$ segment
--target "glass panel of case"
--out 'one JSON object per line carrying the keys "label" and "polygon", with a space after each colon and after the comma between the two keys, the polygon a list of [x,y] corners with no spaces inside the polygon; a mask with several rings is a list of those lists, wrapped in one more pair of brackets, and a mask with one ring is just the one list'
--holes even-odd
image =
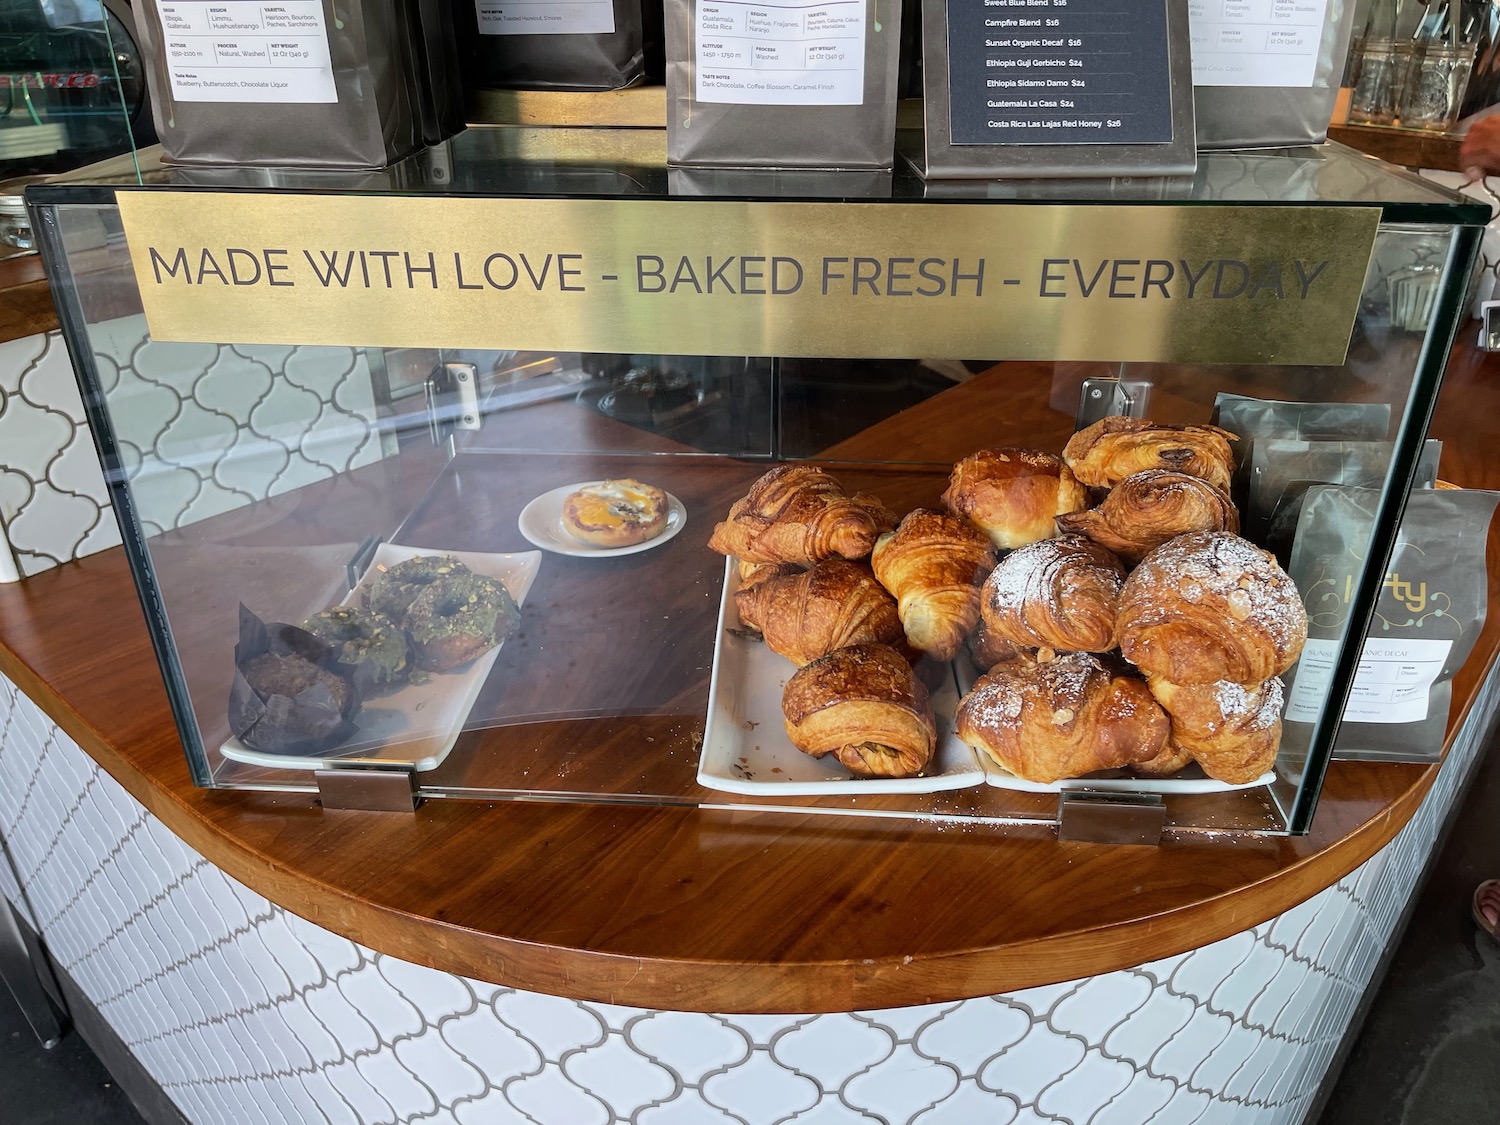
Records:
{"label": "glass panel of case", "polygon": [[0,181],[56,173],[127,152],[154,139],[139,52],[135,46],[130,8],[121,0],[0,0]]}
{"label": "glass panel of case", "polygon": [[[1263,400],[1370,405],[1356,437],[1375,448],[1363,483],[1399,492],[1415,464],[1473,243],[1451,198],[1353,159],[1317,154],[1206,159],[1188,202],[1226,194],[1386,204],[1346,363],[1333,367],[1039,362],[950,356],[892,360],[594,354],[155,342],[148,336],[111,198],[72,203],[55,194],[39,207],[65,278],[67,328],[195,778],[203,785],[309,789],[313,765],[414,767],[423,794],[788,809],[1001,823],[1054,822],[1059,786],[1016,783],[950,736],[923,775],[896,783],[858,779],[831,761],[798,754],[781,725],[781,694],[796,665],[770,652],[739,621],[731,594],[743,578],[706,544],[716,524],[772,465],[807,462],[830,471],[849,492],[869,492],[896,514],[939,505],[954,463],[980,449],[1012,447],[1059,454],[1082,420],[1117,411],[1175,426],[1210,424],[1225,393]],[[332,685],[308,708],[310,685],[245,695],[246,654],[265,648],[255,622],[299,624],[332,607],[377,605],[387,573],[425,581],[437,555],[504,584],[518,608],[499,645],[443,670],[421,670],[401,639],[403,669],[366,628],[356,639],[374,666],[353,714]],[[1313,809],[1348,677],[1299,680],[1295,666],[1283,677],[1302,721],[1285,721],[1274,769],[1246,787],[1215,782],[1194,767],[1164,783],[1117,770],[1094,788],[1164,796],[1171,827],[1303,832]],[[641,545],[606,550],[571,539],[560,521],[565,497],[587,481],[643,480],[667,494],[667,529]],[[1297,530],[1279,492],[1237,492],[1245,533],[1289,565]],[[946,735],[959,699],[981,672],[967,649],[952,661],[917,663]],[[1368,598],[1379,579],[1369,566],[1349,579]],[[456,177],[479,191],[484,178],[472,169]],[[660,170],[630,173],[651,191]],[[265,738],[240,738],[257,721]]]}

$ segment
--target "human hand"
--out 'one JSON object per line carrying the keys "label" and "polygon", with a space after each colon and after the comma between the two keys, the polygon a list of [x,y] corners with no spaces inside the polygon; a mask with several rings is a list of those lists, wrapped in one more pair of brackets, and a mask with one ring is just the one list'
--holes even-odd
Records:
{"label": "human hand", "polygon": [[1500,174],[1500,115],[1491,115],[1474,122],[1463,139],[1459,155],[1459,164],[1466,174],[1468,183],[1473,183],[1490,174]]}

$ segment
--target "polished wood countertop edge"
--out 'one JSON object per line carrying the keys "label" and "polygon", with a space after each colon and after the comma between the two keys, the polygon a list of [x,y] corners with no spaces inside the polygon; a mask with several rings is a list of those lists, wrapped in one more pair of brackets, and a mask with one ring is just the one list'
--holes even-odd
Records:
{"label": "polished wood countertop edge", "polygon": [[57,329],[60,325],[39,255],[29,254],[0,259],[0,344]]}
{"label": "polished wood countertop edge", "polygon": [[[193,788],[180,755],[170,777],[148,772],[22,659],[0,636],[0,669],[118,782],[188,845],[228,874],[282,907],[352,941],[431,968],[529,990],[596,1001],[676,1010],[760,1012],[841,1011],[929,1003],[1003,992],[1103,973],[1201,947],[1275,916],[1334,883],[1380,850],[1410,821],[1437,774],[1437,767],[1415,769],[1411,785],[1354,831],[1244,886],[1191,901],[1172,910],[1096,927],[1083,926],[1033,938],[1021,944],[892,957],[793,962],[775,957],[732,963],[698,957],[640,957],[589,949],[550,947],[499,932],[485,932],[373,896],[286,861],[232,829],[236,818],[298,814],[351,821],[374,816],[383,830],[412,819],[399,814],[324,812],[309,794],[236,792]],[[462,821],[487,820],[500,837],[512,803],[431,801],[416,815]],[[629,811],[668,820],[734,815],[679,809]],[[532,805],[586,823],[598,809]],[[1089,845],[1052,845],[1061,848],[1100,850]]]}

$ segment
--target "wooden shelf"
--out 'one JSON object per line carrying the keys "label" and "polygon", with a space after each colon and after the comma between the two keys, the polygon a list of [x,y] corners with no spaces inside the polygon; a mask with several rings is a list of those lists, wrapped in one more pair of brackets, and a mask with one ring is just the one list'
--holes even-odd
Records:
{"label": "wooden shelf", "polygon": [[1374,125],[1347,124],[1330,126],[1328,138],[1393,163],[1416,169],[1421,168],[1450,171],[1463,171],[1459,165],[1459,149],[1462,138],[1457,135]]}

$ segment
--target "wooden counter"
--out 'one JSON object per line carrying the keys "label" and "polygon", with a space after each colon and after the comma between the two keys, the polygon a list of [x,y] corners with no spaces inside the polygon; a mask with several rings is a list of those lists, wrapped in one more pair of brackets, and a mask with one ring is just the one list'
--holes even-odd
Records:
{"label": "wooden counter", "polygon": [[[197,789],[192,787],[122,552],[116,549],[0,589],[0,666],[112,775],[191,847],[261,894],[329,930],[410,961],[523,989],[654,1008],[730,1012],[815,1012],[909,1005],[994,993],[1115,970],[1212,942],[1274,916],[1339,879],[1385,844],[1411,817],[1437,771],[1414,766],[1336,763],[1330,771],[1312,833],[1302,838],[1248,837],[1216,841],[1186,834],[1155,849],[1062,844],[1048,830],[772,813],[510,801],[431,800],[411,815],[324,811],[310,795]],[[1492,456],[1500,430],[1500,362],[1459,348],[1433,431],[1446,441],[1443,477],[1471,487],[1500,487],[1500,466]],[[1455,688],[1457,726],[1500,647],[1500,615],[1492,614]],[[924,431],[920,407],[890,420],[918,448]],[[957,403],[994,390],[978,380],[949,392]],[[1500,579],[1500,553],[1492,536],[1488,562],[1492,599]]]}
{"label": "wooden counter", "polygon": [[1433,169],[1457,172],[1464,171],[1460,166],[1459,153],[1462,137],[1456,134],[1378,125],[1345,124],[1330,126],[1328,138],[1385,160],[1414,169]]}
{"label": "wooden counter", "polygon": [[58,322],[40,256],[32,254],[0,259],[0,343],[58,329]]}

